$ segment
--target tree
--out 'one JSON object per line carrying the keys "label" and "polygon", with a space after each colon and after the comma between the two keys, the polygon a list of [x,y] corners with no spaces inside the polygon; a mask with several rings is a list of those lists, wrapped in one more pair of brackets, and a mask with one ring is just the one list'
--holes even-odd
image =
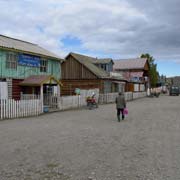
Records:
{"label": "tree", "polygon": [[148,61],[150,66],[149,74],[150,76],[150,81],[151,87],[156,87],[156,85],[158,81],[159,74],[157,70],[157,64],[154,63],[155,59],[150,54],[146,53],[147,54],[143,54],[139,57],[143,58],[147,58]]}

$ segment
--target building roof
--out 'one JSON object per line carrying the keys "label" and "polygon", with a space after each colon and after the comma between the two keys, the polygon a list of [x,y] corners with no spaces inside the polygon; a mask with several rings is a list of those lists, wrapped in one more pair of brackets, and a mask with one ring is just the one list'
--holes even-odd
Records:
{"label": "building roof", "polygon": [[43,84],[47,83],[49,84],[53,84],[54,81],[56,84],[62,85],[57,79],[50,75],[33,75],[31,76],[30,76],[23,80],[20,84],[22,86],[41,86]]}
{"label": "building roof", "polygon": [[[67,57],[70,55],[74,57],[76,60],[82,64],[87,68],[98,77],[101,78],[108,78],[109,76],[109,74],[107,72],[100,68],[95,65],[96,63],[94,62],[97,62],[97,58],[90,57],[88,56],[82,55],[75,53],[70,53]],[[100,60],[99,58],[98,60]]]}
{"label": "building roof", "polygon": [[115,60],[114,63],[113,69],[116,70],[122,70],[137,69],[144,69],[145,65],[147,61],[147,59],[145,58],[137,58],[133,59],[127,59],[119,60]]}
{"label": "building roof", "polygon": [[111,62],[114,64],[113,60],[111,58],[107,58],[99,59],[95,58],[97,59],[92,63],[97,64],[107,64]]}
{"label": "building roof", "polygon": [[44,56],[57,59],[61,60],[63,59],[59,57],[53,53],[41,47],[36,44],[35,44],[25,41],[13,38],[2,35],[0,35],[0,48],[5,48],[5,49],[7,48],[13,50],[20,51],[25,53],[29,53],[41,56]]}
{"label": "building roof", "polygon": [[133,77],[143,77],[143,72],[130,72],[130,76]]}

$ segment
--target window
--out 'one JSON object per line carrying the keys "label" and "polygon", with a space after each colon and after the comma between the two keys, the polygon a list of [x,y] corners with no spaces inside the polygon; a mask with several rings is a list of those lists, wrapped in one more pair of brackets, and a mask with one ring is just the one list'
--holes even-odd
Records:
{"label": "window", "polygon": [[48,61],[46,60],[40,60],[40,72],[47,72]]}
{"label": "window", "polygon": [[107,67],[106,64],[101,64],[101,68],[106,71],[107,71]]}
{"label": "window", "polygon": [[17,69],[17,55],[14,53],[10,52],[6,54],[6,68],[11,69]]}

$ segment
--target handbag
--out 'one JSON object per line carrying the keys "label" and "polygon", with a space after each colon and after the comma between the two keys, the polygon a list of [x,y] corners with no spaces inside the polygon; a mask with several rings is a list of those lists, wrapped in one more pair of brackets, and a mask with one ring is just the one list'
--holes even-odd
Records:
{"label": "handbag", "polygon": [[128,109],[126,108],[124,108],[123,113],[124,115],[128,115]]}

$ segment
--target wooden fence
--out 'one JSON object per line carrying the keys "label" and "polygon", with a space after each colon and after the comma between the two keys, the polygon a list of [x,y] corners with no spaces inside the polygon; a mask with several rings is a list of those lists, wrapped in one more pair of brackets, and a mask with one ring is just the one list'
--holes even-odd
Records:
{"label": "wooden fence", "polygon": [[137,92],[133,93],[133,99],[137,99],[147,96],[147,92]]}
{"label": "wooden fence", "polygon": [[58,106],[60,110],[64,110],[74,108],[78,108],[84,106],[86,106],[86,97],[84,96],[77,95],[75,96],[63,96],[59,99]]}
{"label": "wooden fence", "polygon": [[[99,103],[102,104],[110,103],[114,103],[116,98],[118,95],[118,93],[109,93],[105,94],[100,94],[99,97]],[[126,101],[131,101],[129,100],[137,99],[143,97],[144,97],[148,94],[145,92],[136,92],[138,93],[134,92],[125,92],[124,94]]]}
{"label": "wooden fence", "polygon": [[116,102],[115,101],[115,100],[118,95],[118,93],[107,93],[105,94],[99,94],[99,104],[110,103]]}
{"label": "wooden fence", "polygon": [[24,100],[14,101],[16,100],[10,99],[2,99],[4,100],[0,100],[0,119],[7,119],[23,117],[31,116],[35,116],[41,114],[43,112],[42,107],[42,103],[40,99]]}
{"label": "wooden fence", "polygon": [[[40,114],[43,113],[43,108],[42,101],[39,96],[33,95],[25,95],[21,97],[21,100],[17,101],[10,99],[0,100],[0,119],[6,119],[24,117],[31,116],[35,116]],[[86,99],[87,97],[84,93],[83,95],[69,96],[64,96],[57,98],[57,96],[53,102],[53,106],[56,106],[58,110],[63,110],[75,108],[79,108],[83,106],[86,106]],[[100,104],[110,103],[114,103],[116,98],[118,95],[118,93],[109,93],[107,94],[100,94],[98,95],[99,99],[97,99]],[[139,92],[135,93],[129,92],[125,92],[125,97],[126,101],[128,101],[146,96],[146,92]]]}

